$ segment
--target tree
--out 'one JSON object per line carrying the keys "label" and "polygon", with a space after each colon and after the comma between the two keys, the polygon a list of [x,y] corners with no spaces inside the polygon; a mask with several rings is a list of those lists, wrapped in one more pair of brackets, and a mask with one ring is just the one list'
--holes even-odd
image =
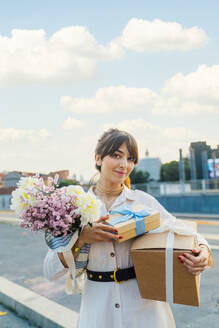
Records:
{"label": "tree", "polygon": [[[162,164],[161,169],[160,177],[160,181],[179,181],[179,161],[172,161]],[[184,158],[184,164],[185,176],[185,180],[190,180],[190,165],[189,160],[188,158]]]}
{"label": "tree", "polygon": [[177,161],[170,161],[172,162],[165,163],[161,165],[161,171],[160,175],[161,177],[161,181],[178,181],[179,179],[179,162]]}
{"label": "tree", "polygon": [[149,181],[149,178],[150,174],[146,171],[140,171],[139,169],[139,171],[134,168],[130,175],[131,183],[134,184],[141,183],[145,183]]}
{"label": "tree", "polygon": [[58,183],[58,188],[65,187],[63,186],[75,185],[79,185],[79,182],[77,180],[69,179],[64,180],[60,179]]}

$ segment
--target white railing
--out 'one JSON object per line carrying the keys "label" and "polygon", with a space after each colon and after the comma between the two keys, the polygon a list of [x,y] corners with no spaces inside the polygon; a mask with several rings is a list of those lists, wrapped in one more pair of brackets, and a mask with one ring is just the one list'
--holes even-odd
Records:
{"label": "white railing", "polygon": [[149,193],[156,196],[161,195],[181,194],[196,193],[211,193],[218,192],[219,194],[219,179],[214,179],[216,180],[197,180],[185,181],[184,183],[179,181],[175,182],[154,182],[156,181],[140,184],[138,184],[132,185],[133,190],[134,189],[139,189]]}

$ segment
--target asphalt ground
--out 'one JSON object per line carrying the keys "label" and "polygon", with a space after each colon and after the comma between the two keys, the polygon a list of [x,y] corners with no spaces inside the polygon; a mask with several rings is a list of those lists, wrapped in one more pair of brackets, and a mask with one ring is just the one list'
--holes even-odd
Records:
{"label": "asphalt ground", "polygon": [[[44,240],[44,235],[41,233],[34,234],[15,225],[0,224],[0,275],[6,278],[56,302],[78,312],[80,307],[81,295],[74,295],[70,296],[65,294],[65,278],[52,282],[48,282],[43,276],[43,261],[47,251],[47,247]],[[218,221],[215,221],[215,224],[198,224],[198,231],[207,238],[210,245],[213,245],[213,254],[215,262],[214,268],[205,271],[201,277],[201,305],[199,308],[187,306],[177,305],[172,306],[177,328],[205,328],[203,327],[215,328],[219,326],[219,228]],[[7,319],[7,315],[0,317],[1,323]],[[15,325],[5,326],[0,325],[0,327],[16,327]],[[28,322],[24,321],[23,327],[27,327]],[[8,320],[11,314],[13,318],[13,313],[9,313]],[[22,320],[21,318],[16,318]]]}
{"label": "asphalt ground", "polygon": [[3,328],[38,328],[29,322],[23,318],[19,317],[17,314],[0,304],[0,327]]}

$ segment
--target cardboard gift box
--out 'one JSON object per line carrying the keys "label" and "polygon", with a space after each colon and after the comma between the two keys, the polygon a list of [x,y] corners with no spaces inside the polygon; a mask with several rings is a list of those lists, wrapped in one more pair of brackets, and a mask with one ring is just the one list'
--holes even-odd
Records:
{"label": "cardboard gift box", "polygon": [[[134,237],[136,237],[136,220],[134,219],[128,219],[127,221],[119,223],[112,225],[118,230],[118,234],[122,235],[124,237],[120,240],[117,241],[121,243],[125,241]],[[147,232],[160,226],[160,212],[150,211],[150,215],[144,217],[144,232]],[[115,219],[122,217],[122,215],[118,213],[113,213],[115,214],[110,214],[110,218],[106,221],[110,224]],[[139,204],[135,206],[131,209],[135,212],[137,212],[145,209],[145,205]]]}
{"label": "cardboard gift box", "polygon": [[[167,284],[170,284],[166,280],[166,245],[169,231],[159,233],[143,235],[137,238],[134,242],[131,248],[131,253],[135,269],[139,289],[142,298],[160,301],[170,301],[167,298]],[[185,252],[192,253],[192,249],[197,246],[197,240],[196,235],[185,235],[174,233],[174,244],[172,252],[172,267],[167,270],[172,270],[170,279],[172,299],[171,302],[179,304],[198,306],[200,305],[199,280],[199,276],[196,276],[190,273],[184,265],[180,263],[177,257],[181,255]],[[185,225],[194,231],[198,230],[195,222],[183,221]]]}

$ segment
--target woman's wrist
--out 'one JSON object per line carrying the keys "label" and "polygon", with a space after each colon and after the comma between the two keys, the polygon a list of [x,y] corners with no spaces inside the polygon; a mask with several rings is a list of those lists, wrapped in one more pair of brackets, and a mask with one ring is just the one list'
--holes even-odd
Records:
{"label": "woman's wrist", "polygon": [[210,255],[210,250],[208,246],[205,244],[199,244],[199,247],[207,250]]}
{"label": "woman's wrist", "polygon": [[80,249],[82,248],[86,241],[85,240],[83,235],[80,235],[75,243],[72,248],[73,253],[79,253]]}
{"label": "woman's wrist", "polygon": [[77,240],[75,244],[75,247],[79,248],[83,248],[82,247],[85,243],[84,239],[80,236]]}
{"label": "woman's wrist", "polygon": [[80,246],[80,248],[87,242],[86,237],[87,233],[87,229],[90,227],[86,226],[85,226],[81,232],[79,237],[77,241],[78,245],[79,248]]}
{"label": "woman's wrist", "polygon": [[211,252],[209,248],[206,244],[199,244],[199,247],[204,250],[206,251],[207,260],[209,261],[209,260],[211,256]]}

